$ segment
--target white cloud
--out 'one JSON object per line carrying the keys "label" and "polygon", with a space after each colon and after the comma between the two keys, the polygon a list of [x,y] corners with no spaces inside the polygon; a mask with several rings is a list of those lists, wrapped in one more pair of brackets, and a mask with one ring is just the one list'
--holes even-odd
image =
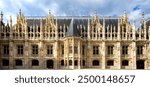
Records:
{"label": "white cloud", "polygon": [[28,3],[33,3],[37,1],[35,0],[23,0],[23,2]]}
{"label": "white cloud", "polygon": [[0,0],[0,9],[3,9],[5,7],[4,2],[3,0]]}
{"label": "white cloud", "polygon": [[[118,16],[122,15],[124,10],[126,10],[128,14],[130,19],[133,20],[134,18],[139,19],[140,19],[141,16],[140,15],[141,12],[146,12],[145,17],[148,18],[150,17],[150,10],[149,6],[150,0],[112,0],[0,0],[0,11],[1,9],[4,13],[4,16],[6,20],[10,20],[8,19],[10,15],[14,16],[13,18],[17,19],[16,18],[16,14],[18,13],[19,9],[22,9],[25,14],[30,15],[35,15],[40,16],[41,14],[43,15],[47,15],[50,8],[52,14],[59,16],[67,16],[67,15],[77,16],[88,15],[86,16],[93,14],[94,10],[97,10],[97,14],[100,15],[112,16],[114,15]],[[133,11],[133,8],[138,5],[140,6],[140,10]]]}
{"label": "white cloud", "polygon": [[129,18],[132,20],[141,18],[141,12],[142,14],[141,10],[135,10],[137,11],[133,11],[129,13]]}

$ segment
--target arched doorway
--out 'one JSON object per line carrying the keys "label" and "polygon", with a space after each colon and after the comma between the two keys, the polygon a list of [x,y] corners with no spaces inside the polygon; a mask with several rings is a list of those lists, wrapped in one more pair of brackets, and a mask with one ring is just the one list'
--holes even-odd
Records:
{"label": "arched doorway", "polygon": [[144,69],[145,66],[144,63],[146,61],[142,60],[137,60],[136,64],[136,68],[139,69]]}
{"label": "arched doorway", "polygon": [[54,67],[54,61],[52,60],[47,60],[46,64],[48,69],[53,69]]}

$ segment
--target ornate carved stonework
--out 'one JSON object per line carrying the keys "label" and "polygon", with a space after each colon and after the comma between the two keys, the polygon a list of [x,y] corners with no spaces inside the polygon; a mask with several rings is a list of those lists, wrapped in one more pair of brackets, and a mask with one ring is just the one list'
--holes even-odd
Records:
{"label": "ornate carved stonework", "polygon": [[[19,15],[18,13],[17,18],[16,24],[12,25],[12,19],[10,16],[10,23],[4,24],[3,19],[1,14],[0,27],[0,47],[3,48],[0,53],[0,63],[3,69],[9,69],[10,65],[7,67],[3,67],[3,60],[6,59],[11,60],[12,67],[16,69],[17,65],[14,63],[12,63],[18,59],[26,63],[22,63],[18,68],[24,69],[24,67],[28,67],[28,69],[83,69],[87,68],[108,69],[150,69],[150,24],[150,20],[146,20],[142,18],[140,26],[137,30],[135,26],[136,25],[135,20],[133,24],[130,23],[127,13],[125,11],[124,15],[117,17],[105,17],[99,16],[95,13],[93,16],[73,17],[72,16],[58,17],[51,14],[51,11],[47,16],[43,17],[29,16],[24,16],[20,9]],[[17,47],[18,43],[24,46],[23,48]]]}

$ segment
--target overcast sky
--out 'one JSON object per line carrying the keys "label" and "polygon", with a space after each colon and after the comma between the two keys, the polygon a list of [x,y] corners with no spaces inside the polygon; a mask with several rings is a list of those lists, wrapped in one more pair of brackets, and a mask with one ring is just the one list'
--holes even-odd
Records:
{"label": "overcast sky", "polygon": [[141,17],[141,13],[143,12],[145,13],[145,17],[146,19],[150,18],[150,0],[0,0],[0,10],[3,11],[5,21],[9,20],[9,18],[10,14],[13,18],[14,19],[16,19],[16,16],[19,11],[21,8],[25,16],[45,16],[49,13],[48,12],[50,8],[52,14],[58,16],[87,16],[92,15],[95,10],[96,10],[98,15],[103,16],[118,16],[123,15],[125,9],[131,21],[135,18],[135,19],[139,20]]}

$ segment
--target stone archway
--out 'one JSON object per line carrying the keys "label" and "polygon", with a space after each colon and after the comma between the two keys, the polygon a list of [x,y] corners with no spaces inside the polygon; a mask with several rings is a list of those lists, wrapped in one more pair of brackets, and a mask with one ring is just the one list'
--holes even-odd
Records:
{"label": "stone archway", "polygon": [[142,60],[137,60],[136,63],[136,69],[144,69],[145,67],[145,63],[144,62],[146,61]]}
{"label": "stone archway", "polygon": [[46,67],[49,69],[53,69],[54,67],[54,61],[52,60],[47,60],[46,63]]}

